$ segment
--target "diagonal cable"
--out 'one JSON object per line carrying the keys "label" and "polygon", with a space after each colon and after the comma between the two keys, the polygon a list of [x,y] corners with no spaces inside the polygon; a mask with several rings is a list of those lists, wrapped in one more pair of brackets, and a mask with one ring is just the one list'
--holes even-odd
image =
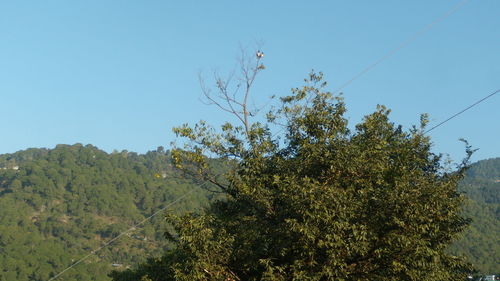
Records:
{"label": "diagonal cable", "polygon": [[426,26],[416,32],[410,37],[401,43],[396,47],[388,52],[380,58],[359,72],[340,86],[334,93],[336,94],[340,93],[343,89],[362,76],[374,68],[381,63],[394,55],[399,51],[404,48],[424,34],[437,24],[447,18],[453,14],[469,0],[462,0],[441,16],[437,18]]}
{"label": "diagonal cable", "polygon": [[489,98],[500,92],[500,89],[497,90],[483,98],[470,105],[462,110],[456,113],[445,120],[427,130],[423,133],[425,134],[444,124],[449,121],[475,106]]}
{"label": "diagonal cable", "polygon": [[89,257],[95,254],[112,243],[118,239],[122,236],[136,229],[136,228],[152,218],[163,211],[167,208],[177,203],[184,198],[194,191],[196,189],[194,189],[179,197],[165,206],[161,208],[151,215],[140,222],[136,224],[127,230],[121,233],[115,237],[106,242],[105,244],[98,248],[92,251],[88,254],[65,269],[57,274],[48,281],[50,281],[54,280],[68,270],[74,267]]}

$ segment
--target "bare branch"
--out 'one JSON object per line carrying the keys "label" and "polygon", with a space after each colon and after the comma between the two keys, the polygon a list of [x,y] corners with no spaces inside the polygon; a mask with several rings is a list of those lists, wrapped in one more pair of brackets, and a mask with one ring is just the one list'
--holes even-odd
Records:
{"label": "bare branch", "polygon": [[[217,87],[222,94],[223,94],[222,99],[226,101],[228,103],[228,107],[225,106],[220,103],[215,99],[212,97],[210,89],[206,87],[203,79],[200,73],[199,78],[200,86],[201,86],[203,94],[208,101],[209,102],[206,102],[202,100],[203,103],[210,105],[215,105],[221,109],[221,110],[225,111],[234,115],[242,122],[244,122],[244,120],[240,115],[234,108],[231,103],[231,101],[224,97],[228,96],[224,94],[225,90],[224,90],[227,86],[228,85],[224,86],[223,83],[224,83],[222,79],[216,79],[217,83]],[[221,98],[220,95],[219,98]]]}
{"label": "bare branch", "polygon": [[[247,136],[249,135],[250,125],[249,118],[257,114],[259,110],[255,110],[251,111],[248,104],[249,98],[253,84],[257,75],[265,67],[260,63],[265,54],[259,50],[256,52],[255,57],[249,56],[244,48],[240,46],[241,54],[238,60],[239,68],[239,77],[234,84],[235,71],[230,72],[226,79],[214,70],[213,77],[215,81],[215,87],[217,94],[212,95],[210,90],[205,84],[200,74],[199,79],[203,94],[207,102],[206,103],[215,105],[224,111],[234,115],[242,124]],[[242,92],[240,97],[237,96]]]}

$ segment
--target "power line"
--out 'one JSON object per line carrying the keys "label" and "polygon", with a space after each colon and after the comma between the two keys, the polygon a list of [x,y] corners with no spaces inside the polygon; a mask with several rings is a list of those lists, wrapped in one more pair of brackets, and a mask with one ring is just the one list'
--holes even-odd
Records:
{"label": "power line", "polygon": [[118,239],[122,236],[136,229],[136,228],[152,218],[163,211],[167,208],[175,204],[191,193],[196,189],[194,189],[188,192],[187,192],[173,201],[157,211],[151,215],[140,222],[136,224],[127,230],[121,233],[115,237],[111,239],[102,246],[92,251],[88,254],[65,269],[57,274],[48,281],[50,281],[54,280],[64,273],[65,272],[70,269],[77,265],[89,257],[95,254],[112,243]]}
{"label": "power line", "polygon": [[371,70],[384,61],[391,57],[399,51],[414,41],[419,37],[427,32],[434,26],[438,23],[442,21],[453,14],[462,6],[470,0],[463,0],[454,6],[444,14],[433,21],[423,28],[419,30],[406,40],[401,43],[395,48],[391,50],[384,55],[380,58],[368,66],[341,85],[334,93],[338,94],[346,87],[363,75]]}
{"label": "power line", "polygon": [[[434,26],[438,23],[442,21],[453,14],[462,6],[470,0],[463,0],[455,5],[444,14],[434,20],[423,28],[419,30],[406,40],[399,44],[398,46],[391,50],[374,62],[366,67],[355,75],[350,79],[343,83],[340,87],[336,89],[333,93],[336,94],[340,93],[343,89],[362,76],[377,66],[384,61],[391,57],[399,51],[414,41],[419,37],[427,32]],[[272,135],[274,136],[280,133],[284,129],[280,129],[280,130]]]}
{"label": "power line", "polygon": [[468,110],[487,99],[493,96],[499,92],[500,92],[500,89],[497,90],[483,98],[470,105],[462,110],[451,116],[445,120],[436,125],[424,132],[424,134],[425,134],[444,124],[454,118],[458,116]]}

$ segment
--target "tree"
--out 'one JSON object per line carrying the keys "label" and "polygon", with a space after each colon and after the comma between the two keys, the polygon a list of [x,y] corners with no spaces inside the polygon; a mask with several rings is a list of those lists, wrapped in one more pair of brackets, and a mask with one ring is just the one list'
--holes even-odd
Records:
{"label": "tree", "polygon": [[[177,167],[217,187],[226,196],[211,205],[204,214],[166,217],[176,231],[166,233],[167,238],[175,242],[176,248],[133,271],[112,274],[114,280],[217,280],[460,280],[472,268],[461,258],[447,254],[446,248],[467,225],[468,221],[459,215],[464,197],[457,192],[457,183],[462,178],[472,151],[467,144],[467,156],[456,170],[449,169],[438,155],[432,152],[430,138],[424,135],[427,118],[424,114],[419,125],[406,131],[389,120],[390,110],[380,105],[351,130],[345,117],[346,108],[342,98],[324,90],[326,85],[321,74],[311,73],[304,87],[293,89],[291,95],[280,98],[281,105],[270,110],[264,122],[250,123],[246,100],[255,75],[264,68],[258,55],[254,64],[241,67],[246,88],[240,101],[228,91],[228,83],[216,81],[220,96],[227,105],[226,110],[238,117],[241,125],[224,124],[219,133],[202,121],[193,128],[186,125],[173,130],[180,136],[188,139],[185,148],[173,150],[172,155]],[[213,168],[213,157],[226,161],[229,170],[222,174]],[[276,128],[285,132],[279,135]]]}

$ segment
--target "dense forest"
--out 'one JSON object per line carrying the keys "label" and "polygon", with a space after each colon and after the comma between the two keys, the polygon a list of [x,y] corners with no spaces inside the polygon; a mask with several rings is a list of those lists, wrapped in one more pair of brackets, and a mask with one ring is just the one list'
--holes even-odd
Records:
{"label": "dense forest", "polygon": [[[124,151],[107,153],[90,145],[59,145],[52,149],[30,149],[0,156],[0,280],[47,280],[93,250],[187,192],[195,190],[167,211],[178,213],[201,211],[216,195],[207,191],[171,166],[169,152],[162,148],[143,154]],[[471,225],[461,240],[456,242],[449,251],[466,256],[483,273],[500,272],[500,237],[500,158],[477,162],[472,165],[459,189],[470,198],[464,210],[465,216],[472,219]],[[111,245],[64,274],[63,280],[109,280],[108,273],[114,270],[121,270],[141,262],[147,258],[159,255],[169,246],[163,237],[167,228],[162,215],[158,215],[141,227],[116,241]]]}
{"label": "dense forest", "polygon": [[469,199],[464,210],[465,216],[472,220],[470,227],[465,232],[462,239],[453,245],[450,250],[454,253],[467,256],[470,262],[472,262],[481,273],[500,273],[500,169],[500,158],[483,160],[473,164],[468,171],[465,178],[459,186],[460,191],[466,194]]}
{"label": "dense forest", "polygon": [[[125,151],[109,154],[90,145],[76,145],[59,145],[53,149],[30,149],[0,156],[0,280],[47,280],[93,250],[190,190],[196,190],[171,208],[171,212],[182,213],[199,210],[207,205],[211,195],[174,170],[169,163],[170,155],[161,148],[142,155]],[[126,235],[73,269],[64,274],[64,280],[109,280],[107,274],[113,269],[120,269],[144,260],[148,256],[158,254],[167,246],[162,236],[165,229],[163,215],[159,215],[142,227]]]}

